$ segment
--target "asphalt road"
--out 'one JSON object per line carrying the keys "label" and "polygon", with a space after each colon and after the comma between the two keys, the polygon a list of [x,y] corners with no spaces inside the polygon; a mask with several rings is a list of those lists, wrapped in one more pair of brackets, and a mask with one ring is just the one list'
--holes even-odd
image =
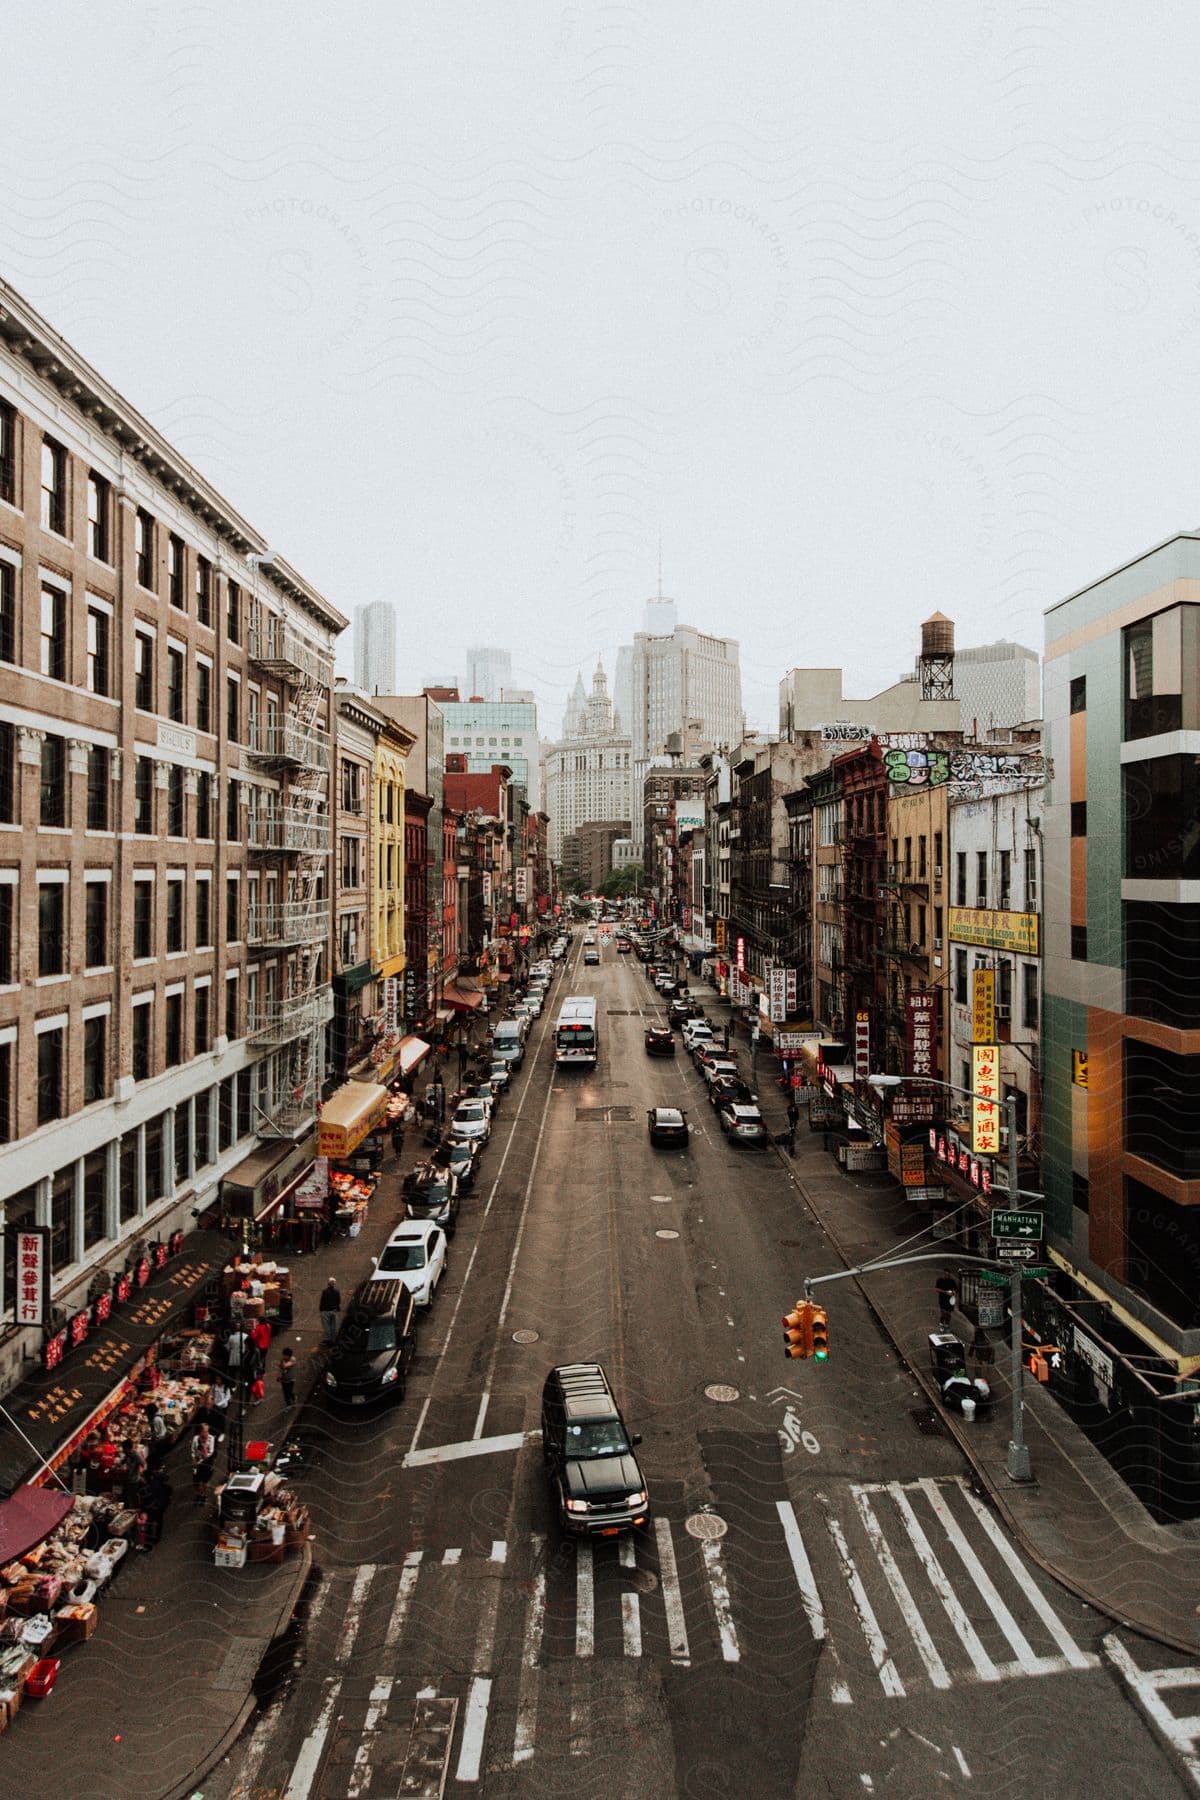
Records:
{"label": "asphalt road", "polygon": [[[824,1368],[782,1358],[780,1319],[810,1276],[837,1266],[776,1151],[739,1150],[722,1138],[689,1058],[647,1059],[640,1032],[661,1010],[637,962],[605,944],[600,969],[582,969],[580,933],[502,1106],[401,1406],[347,1420],[316,1405],[305,1420],[318,1569],[296,1634],[261,1680],[263,1707],[251,1730],[203,1789],[207,1800],[403,1795],[686,1797],[952,1793],[1170,1796],[1200,1789],[1170,1739],[1173,1719],[1200,1712],[1200,1675],[1102,1620],[1027,1564],[1006,1536],[851,1283],[826,1290],[832,1356]],[[637,1538],[578,1547],[561,1539],[550,1515],[537,1437],[541,1381],[556,1361],[604,1360],[640,1447],[655,1516]],[[553,1017],[568,992],[598,994],[603,1050],[595,1072],[558,1071],[552,1058]],[[694,1129],[686,1152],[650,1148],[644,1110],[653,1103],[684,1105]]]}

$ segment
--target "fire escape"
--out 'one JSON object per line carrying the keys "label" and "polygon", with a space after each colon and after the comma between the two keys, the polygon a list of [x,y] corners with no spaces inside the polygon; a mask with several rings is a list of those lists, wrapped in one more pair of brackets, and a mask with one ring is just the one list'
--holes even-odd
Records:
{"label": "fire escape", "polygon": [[276,887],[284,897],[250,907],[247,944],[252,953],[283,955],[282,985],[260,1000],[250,1027],[250,1043],[272,1055],[272,1077],[260,1094],[257,1130],[262,1138],[294,1138],[314,1120],[322,1073],[324,1028],[333,1014],[333,995],[326,964],[330,926],[330,903],[327,873],[331,834],[328,794],[332,744],[321,719],[330,683],[318,652],[304,641],[287,621],[260,608],[247,642],[251,661],[282,684],[281,705],[259,715],[249,748],[251,761],[275,774],[281,786],[268,804],[252,808],[248,831],[249,849],[271,859],[279,875]]}

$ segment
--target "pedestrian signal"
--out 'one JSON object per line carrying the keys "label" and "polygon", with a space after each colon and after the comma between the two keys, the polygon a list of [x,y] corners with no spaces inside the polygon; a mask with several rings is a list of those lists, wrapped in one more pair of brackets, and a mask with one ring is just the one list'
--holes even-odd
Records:
{"label": "pedestrian signal", "polygon": [[815,1306],[810,1309],[811,1313],[809,1328],[811,1351],[814,1360],[824,1362],[828,1360],[828,1338],[827,1315],[823,1308]]}
{"label": "pedestrian signal", "polygon": [[792,1312],[783,1317],[785,1356],[792,1359],[807,1359],[812,1353],[811,1323],[814,1309],[810,1302],[796,1301]]}

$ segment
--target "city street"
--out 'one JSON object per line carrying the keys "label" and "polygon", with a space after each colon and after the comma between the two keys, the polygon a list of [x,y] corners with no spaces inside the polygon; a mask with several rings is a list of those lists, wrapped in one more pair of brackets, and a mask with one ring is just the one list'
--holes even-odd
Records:
{"label": "city street", "polygon": [[[603,938],[601,967],[584,971],[578,935],[499,1112],[402,1405],[383,1415],[337,1417],[316,1402],[301,1422],[313,1459],[303,1482],[315,1519],[314,1573],[297,1628],[260,1680],[261,1712],[203,1791],[211,1796],[560,1795],[587,1786],[614,1796],[1092,1792],[1163,1796],[1195,1792],[1183,1755],[1200,1672],[1102,1619],[1035,1569],[1011,1543],[852,1282],[825,1288],[831,1355],[827,1366],[784,1361],[780,1320],[809,1276],[837,1267],[777,1150],[740,1150],[723,1140],[690,1058],[648,1059],[640,1034],[662,1012],[639,964]],[[646,1530],[612,1541],[564,1543],[551,1514],[537,1435],[542,1381],[552,1364],[591,1357],[605,1362],[648,1478],[653,1516]],[[593,1073],[555,1068],[553,1019],[570,992],[599,996],[601,1052]],[[653,1103],[684,1106],[693,1130],[687,1151],[650,1148],[644,1109]],[[752,1074],[745,1036],[735,1042],[743,1073]]]}

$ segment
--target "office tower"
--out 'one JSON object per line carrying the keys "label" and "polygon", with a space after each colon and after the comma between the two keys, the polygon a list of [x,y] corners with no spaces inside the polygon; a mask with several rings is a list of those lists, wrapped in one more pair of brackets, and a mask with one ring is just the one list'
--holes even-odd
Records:
{"label": "office tower", "polygon": [[357,687],[368,695],[393,693],[396,683],[395,660],[396,614],[391,602],[379,601],[354,609],[354,680]]}
{"label": "office tower", "polygon": [[512,654],[506,649],[484,646],[472,646],[467,649],[467,666],[465,688],[465,696],[468,701],[474,698],[490,701],[499,700],[502,687],[512,685]]}

